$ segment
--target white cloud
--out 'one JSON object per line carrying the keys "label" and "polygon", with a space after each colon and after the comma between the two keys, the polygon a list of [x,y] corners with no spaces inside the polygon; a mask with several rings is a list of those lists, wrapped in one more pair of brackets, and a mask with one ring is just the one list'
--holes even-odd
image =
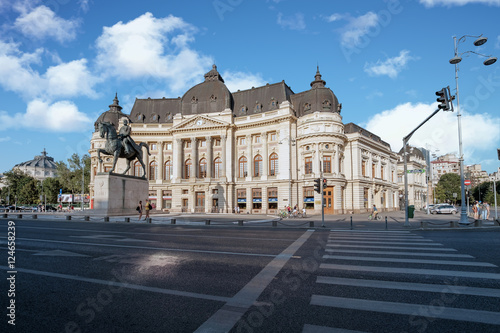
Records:
{"label": "white cloud", "polygon": [[97,80],[90,72],[87,67],[87,59],[80,59],[48,68],[44,76],[47,82],[47,91],[50,96],[59,96],[63,97],[72,96],[85,95],[91,97],[96,96],[96,92],[92,89]]}
{"label": "white cloud", "polygon": [[18,17],[14,23],[14,27],[27,36],[39,39],[52,38],[60,42],[69,41],[76,38],[76,30],[81,22],[77,20],[66,20],[58,16],[49,8],[43,5],[41,5],[31,10],[21,9],[19,10],[25,11]]}
{"label": "white cloud", "polygon": [[80,8],[85,12],[88,12],[90,4],[89,6],[89,4],[90,0],[79,0],[78,3],[80,4]]}
{"label": "white cloud", "polygon": [[88,69],[86,59],[75,60],[68,63],[62,63],[48,68],[46,72],[42,74],[32,69],[32,64],[41,64],[41,57],[45,50],[41,48],[32,53],[23,53],[18,48],[19,44],[7,43],[0,41],[0,85],[6,90],[14,92],[23,96],[27,99],[31,99],[43,96],[46,98],[78,96],[83,95],[94,98],[96,94],[92,87],[99,81]]}
{"label": "white cloud", "polygon": [[240,72],[235,72],[225,71],[222,75],[226,85],[231,92],[235,92],[238,90],[244,90],[265,85],[265,82],[262,77],[260,73],[259,74],[255,74]]}
{"label": "white cloud", "polygon": [[411,53],[407,50],[401,50],[399,56],[389,58],[384,61],[379,60],[374,64],[366,63],[364,67],[365,72],[372,76],[379,76],[386,75],[392,78],[396,78],[401,71],[405,68],[408,61],[415,59],[408,54]]}
{"label": "white cloud", "polygon": [[350,22],[343,28],[343,32],[341,34],[341,42],[344,46],[348,46],[359,45],[361,42],[361,38],[368,33],[370,28],[375,27],[378,23],[378,17],[376,13],[372,12],[370,12],[358,17],[349,19]]}
{"label": "white cloud", "polygon": [[2,130],[13,128],[20,128],[43,129],[51,131],[66,132],[83,131],[87,131],[89,126],[92,122],[86,115],[79,111],[76,105],[69,101],[60,101],[52,104],[39,100],[32,100],[27,106],[26,114],[17,113],[12,116],[4,111],[0,112],[0,121],[2,124]]}
{"label": "white cloud", "polygon": [[296,13],[295,15],[287,17],[284,17],[282,13],[278,13],[277,23],[283,28],[284,28],[292,30],[303,30],[307,27],[306,26],[303,13]]}
{"label": "white cloud", "polygon": [[451,6],[463,6],[469,4],[483,4],[496,6],[500,6],[500,0],[419,0],[420,3],[425,5],[427,7],[432,7],[441,5],[450,7]]}
{"label": "white cloud", "polygon": [[[399,105],[393,109],[384,111],[373,116],[364,127],[390,144],[393,151],[399,151],[402,147],[402,139],[427,118],[436,108],[437,103],[429,104],[420,103],[416,104],[407,103]],[[465,162],[469,164],[481,162],[479,156],[481,152],[494,150],[500,141],[500,117],[487,114],[470,114],[462,111],[462,138]],[[458,125],[456,112],[445,112],[441,111],[416,131],[409,141],[409,145],[420,147],[430,147],[439,149],[441,154],[452,153],[458,154]],[[478,133],[488,133],[488,135],[478,135]]]}
{"label": "white cloud", "polygon": [[141,16],[126,23],[119,22],[110,27],[104,27],[103,32],[96,42],[98,53],[96,60],[99,67],[108,74],[122,79],[133,80],[143,77],[153,79],[148,82],[148,90],[156,89],[164,85],[165,80],[170,83],[170,87],[175,91],[179,91],[195,83],[213,63],[212,59],[189,47],[189,43],[194,40],[193,35],[196,31],[195,27],[185,22],[181,18],[170,16],[163,18],[156,18],[150,13],[146,13]]}
{"label": "white cloud", "polygon": [[330,23],[333,22],[337,21],[345,17],[341,14],[335,13],[334,14],[324,17],[325,20]]}

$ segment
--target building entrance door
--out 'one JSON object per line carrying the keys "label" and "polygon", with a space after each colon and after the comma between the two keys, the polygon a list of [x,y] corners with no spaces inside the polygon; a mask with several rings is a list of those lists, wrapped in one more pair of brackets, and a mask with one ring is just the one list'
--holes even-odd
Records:
{"label": "building entrance door", "polygon": [[217,198],[213,198],[212,201],[212,211],[213,213],[217,213],[219,212],[218,207],[218,200]]}
{"label": "building entrance door", "polygon": [[334,214],[334,202],[333,187],[327,187],[324,191],[324,213],[327,214]]}
{"label": "building entrance door", "polygon": [[197,213],[205,213],[205,192],[196,192],[196,196],[195,211]]}

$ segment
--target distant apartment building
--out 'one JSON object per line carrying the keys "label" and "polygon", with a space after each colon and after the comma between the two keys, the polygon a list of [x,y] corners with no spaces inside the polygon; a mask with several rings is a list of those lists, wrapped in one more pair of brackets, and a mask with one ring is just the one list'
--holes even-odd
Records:
{"label": "distant apartment building", "polygon": [[436,186],[441,176],[447,173],[451,173],[460,174],[460,166],[458,157],[453,154],[446,154],[435,159],[437,160],[431,161],[432,173],[432,186]]}

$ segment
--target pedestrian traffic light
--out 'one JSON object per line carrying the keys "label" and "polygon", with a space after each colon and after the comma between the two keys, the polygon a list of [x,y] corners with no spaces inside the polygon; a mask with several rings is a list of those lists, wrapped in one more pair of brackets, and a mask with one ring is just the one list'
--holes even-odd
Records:
{"label": "pedestrian traffic light", "polygon": [[327,179],[323,178],[323,189],[326,189],[327,185]]}
{"label": "pedestrian traffic light", "polygon": [[322,179],[318,178],[313,181],[315,182],[314,189],[317,193],[321,193],[321,180]]}
{"label": "pedestrian traffic light", "polygon": [[435,93],[438,97],[436,100],[439,102],[438,107],[438,109],[442,109],[444,111],[453,111],[453,106],[451,102],[454,98],[450,96],[450,91],[449,86],[444,88],[443,88]]}

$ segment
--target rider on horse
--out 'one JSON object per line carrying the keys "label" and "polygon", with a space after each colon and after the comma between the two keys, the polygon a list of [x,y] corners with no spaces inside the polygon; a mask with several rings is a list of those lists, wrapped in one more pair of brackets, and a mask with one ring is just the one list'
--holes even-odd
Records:
{"label": "rider on horse", "polygon": [[130,136],[131,132],[131,128],[129,124],[127,119],[124,119],[123,124],[124,125],[120,128],[118,136],[122,141],[123,146],[125,155],[128,155],[136,150],[135,146],[136,146],[135,142],[133,140]]}

